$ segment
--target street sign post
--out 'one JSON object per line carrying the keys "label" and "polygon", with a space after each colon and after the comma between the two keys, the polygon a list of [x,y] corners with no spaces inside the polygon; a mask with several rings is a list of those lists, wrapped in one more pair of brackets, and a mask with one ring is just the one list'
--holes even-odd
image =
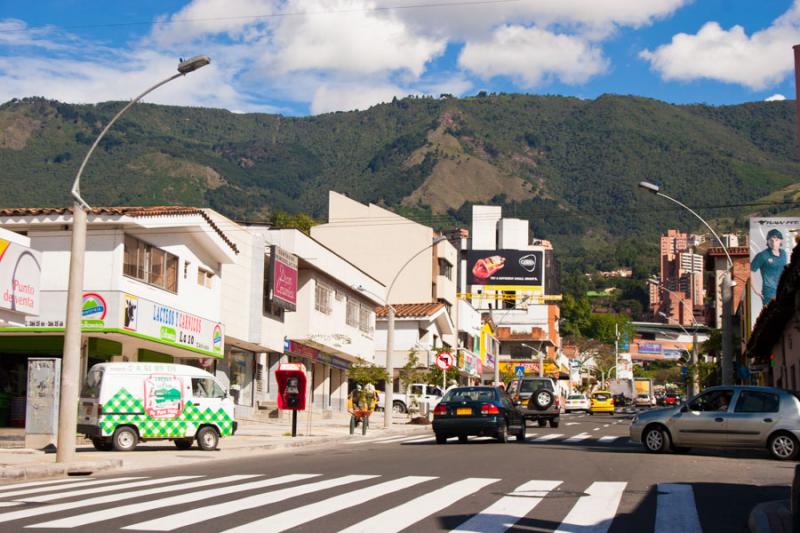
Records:
{"label": "street sign post", "polygon": [[521,365],[519,365],[515,367],[515,373],[517,377],[524,377],[525,367]]}
{"label": "street sign post", "polygon": [[443,390],[447,388],[446,383],[446,371],[454,365],[454,359],[453,355],[448,352],[442,352],[437,355],[436,359],[436,363],[437,367],[443,371]]}

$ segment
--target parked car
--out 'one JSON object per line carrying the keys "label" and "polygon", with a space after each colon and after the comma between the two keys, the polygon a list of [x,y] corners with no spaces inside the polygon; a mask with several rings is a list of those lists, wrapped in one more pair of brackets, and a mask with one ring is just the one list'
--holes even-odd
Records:
{"label": "parked car", "polygon": [[500,442],[507,443],[509,434],[515,435],[517,442],[524,442],[526,434],[526,423],[524,415],[507,393],[497,387],[476,386],[472,387],[456,387],[448,390],[434,410],[433,427],[437,444],[446,444],[448,437],[457,436],[460,442],[466,442],[469,436],[493,436]]}
{"label": "parked car", "polygon": [[542,377],[524,377],[511,380],[507,388],[508,393],[519,405],[526,419],[537,422],[540,427],[544,427],[549,421],[550,427],[557,428],[560,422],[561,402],[552,378]]}
{"label": "parked car", "polygon": [[781,460],[792,460],[797,458],[800,450],[800,400],[797,393],[770,387],[738,386],[718,386],[707,389],[684,404],[668,408],[640,413],[633,418],[630,428],[630,440],[642,444],[647,451],[654,453],[663,453],[669,451],[684,453],[693,447],[710,448],[726,447],[737,448],[766,448],[773,458]]}
{"label": "parked car", "polygon": [[598,413],[607,413],[613,415],[615,411],[614,401],[610,392],[601,390],[593,392],[591,398],[591,405],[589,413],[591,415]]}
{"label": "parked car", "polygon": [[[418,383],[412,383],[407,387],[406,392],[395,392],[392,399],[393,407],[393,412],[397,414],[407,413],[412,403],[412,397],[415,397],[419,408],[422,409],[426,406],[430,411],[441,400],[443,393],[440,387],[434,385]],[[378,410],[383,410],[385,407],[385,393],[382,391],[378,391]]]}
{"label": "parked car", "polygon": [[581,411],[588,412],[590,408],[590,401],[585,394],[571,394],[567,396],[565,403],[565,412],[568,413],[576,411]]}

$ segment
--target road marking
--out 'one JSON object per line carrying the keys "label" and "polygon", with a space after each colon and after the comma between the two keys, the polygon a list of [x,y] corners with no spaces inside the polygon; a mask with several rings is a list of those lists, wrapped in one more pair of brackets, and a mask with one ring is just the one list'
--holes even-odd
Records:
{"label": "road marking", "polygon": [[142,479],[142,477],[125,477],[121,478],[86,481],[81,480],[81,481],[62,487],[54,487],[50,486],[37,488],[29,488],[21,490],[16,490],[3,493],[0,493],[0,498],[8,498],[8,497],[46,492],[52,492],[63,488],[68,489],[95,486],[95,485],[112,483],[118,481],[124,481]]}
{"label": "road marking", "polygon": [[[394,443],[399,442],[406,442],[416,440],[420,438],[419,435],[415,435],[409,436],[407,435],[402,437],[381,441],[380,444]],[[434,435],[428,435],[423,438],[429,439],[434,438]]]}
{"label": "road marking", "polygon": [[67,479],[62,479],[46,481],[31,482],[9,485],[4,485],[0,486],[0,497],[4,496],[3,492],[6,491],[30,487],[34,487],[57,484],[65,484],[77,482],[84,482],[92,480],[94,478],[69,478]]}
{"label": "road marking", "polygon": [[[17,501],[32,503],[41,503],[91,494],[96,494],[108,492],[118,492],[123,490],[160,484],[164,483],[162,479],[155,478],[141,481],[96,487],[74,491],[69,491],[32,497],[26,497],[18,499]],[[198,478],[203,476],[190,476],[186,479]]]}
{"label": "road marking", "polygon": [[533,480],[519,486],[511,493],[503,497],[453,530],[465,533],[503,533],[536,507],[548,493],[563,482],[557,481]]}
{"label": "road marking", "polygon": [[556,433],[552,434],[547,434],[535,439],[534,438],[534,442],[543,442],[553,440],[564,436],[564,434],[561,434]]}
{"label": "road marking", "polygon": [[593,431],[597,431],[601,429],[602,428],[596,427],[598,428],[594,428]]}
{"label": "road marking", "polygon": [[[224,533],[251,533],[255,531],[261,531],[278,532],[293,528],[308,522],[348,508],[357,506],[381,496],[405,489],[426,481],[432,480],[437,478],[426,476],[409,476],[341,494],[315,503],[288,510],[278,514],[228,530]],[[386,531],[379,528],[372,531]]]}
{"label": "road marking", "polygon": [[554,533],[606,533],[615,515],[627,482],[595,482],[586,489],[587,496],[581,496],[558,528]]}
{"label": "road marking", "polygon": [[433,435],[429,435],[424,437],[418,438],[416,438],[404,441],[403,444],[413,443],[426,442],[432,442],[436,439]]}
{"label": "road marking", "polygon": [[451,505],[455,502],[478,491],[486,486],[499,481],[498,479],[486,478],[467,478],[428,493],[365,520],[339,532],[342,533],[355,533],[359,532],[370,533],[378,531],[382,533],[393,533],[398,532],[435,513]]}
{"label": "road marking", "polygon": [[658,483],[657,488],[657,503],[654,533],[665,533],[679,531],[683,533],[702,533],[692,486],[687,484],[678,484]]}
{"label": "road marking", "polygon": [[[277,490],[223,503],[201,507],[128,526],[122,529],[157,531],[170,531],[178,528],[203,522],[242,511],[272,504],[291,498],[348,484],[375,478],[380,476],[374,475],[350,475]],[[209,497],[214,498],[217,492],[211,489]],[[192,498],[196,499],[196,493],[192,493]],[[317,474],[307,477],[319,476]],[[171,505],[171,501],[165,505]]]}
{"label": "road marking", "polygon": [[598,439],[598,442],[604,442],[602,443],[612,442],[622,438],[624,438],[620,436],[603,436]]}
{"label": "road marking", "polygon": [[567,422],[565,425],[567,426],[578,425],[581,423],[577,422]]}
{"label": "road marking", "polygon": [[610,424],[604,424],[603,427],[606,428],[610,426]]}
{"label": "road marking", "polygon": [[[252,475],[236,475],[210,480],[204,480],[180,484],[175,484],[168,487],[160,487],[114,494],[76,501],[37,507],[4,513],[0,513],[0,523],[35,516],[96,505],[111,503],[128,499],[156,494],[163,494],[165,490],[176,491],[215,484],[237,481],[258,476]],[[197,477],[195,476],[175,476],[160,479],[161,483],[171,483]]]}
{"label": "road marking", "polygon": [[587,433],[583,432],[576,435],[565,440],[564,442],[569,443],[579,442],[586,439],[591,437],[591,435]]}

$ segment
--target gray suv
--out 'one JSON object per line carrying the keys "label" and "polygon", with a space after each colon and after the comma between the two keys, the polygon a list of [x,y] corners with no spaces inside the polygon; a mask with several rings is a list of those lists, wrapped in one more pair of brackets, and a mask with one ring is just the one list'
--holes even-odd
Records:
{"label": "gray suv", "polygon": [[549,422],[551,428],[557,428],[560,422],[561,402],[554,383],[552,379],[545,377],[524,377],[511,380],[507,388],[507,392],[518,404],[526,419],[536,421],[541,428]]}

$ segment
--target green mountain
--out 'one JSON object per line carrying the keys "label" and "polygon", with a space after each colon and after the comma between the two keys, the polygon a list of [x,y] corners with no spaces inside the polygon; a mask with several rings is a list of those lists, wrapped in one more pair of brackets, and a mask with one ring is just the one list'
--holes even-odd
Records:
{"label": "green mountain", "polygon": [[[324,219],[328,190],[333,189],[365,202],[375,202],[439,228],[468,224],[472,203],[502,203],[505,215],[531,219],[535,236],[553,240],[559,258],[568,269],[633,265],[643,270],[655,265],[658,234],[670,226],[696,230],[697,221],[667,201],[638,191],[636,185],[642,179],[663,185],[664,191],[724,225],[743,231],[748,213],[776,214],[800,208],[793,102],[767,102],[728,106],[678,106],[640,97],[605,95],[591,101],[563,97],[500,94],[463,98],[406,98],[365,110],[306,117],[232,113],[222,110],[140,104],[115,125],[101,143],[83,175],[82,192],[93,205],[183,204],[212,207],[236,219],[264,220],[277,210],[307,213]],[[0,106],[0,182],[3,187],[2,206],[46,206],[67,204],[69,187],[81,160],[103,126],[123,104],[72,105],[36,98],[10,101]]]}

